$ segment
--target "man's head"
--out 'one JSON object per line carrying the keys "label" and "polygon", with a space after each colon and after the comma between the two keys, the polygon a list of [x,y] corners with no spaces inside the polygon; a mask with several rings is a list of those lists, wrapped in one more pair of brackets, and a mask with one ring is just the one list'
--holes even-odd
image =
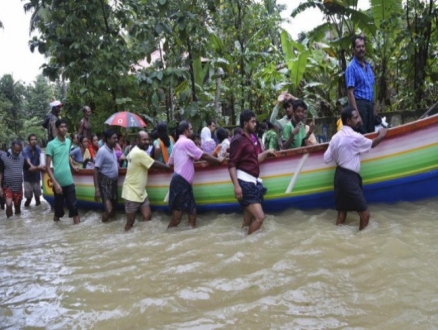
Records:
{"label": "man's head", "polygon": [[256,116],[254,112],[250,110],[244,110],[240,115],[240,126],[242,129],[248,133],[254,133],[256,129]]}
{"label": "man's head", "polygon": [[91,114],[91,108],[89,106],[85,105],[82,109],[83,115],[83,117],[88,118],[86,119],[90,118]]}
{"label": "man's head", "polygon": [[184,135],[188,138],[191,138],[193,134],[193,130],[192,126],[190,122],[186,120],[184,120],[180,122],[178,126],[178,130],[177,130],[179,135]]}
{"label": "man's head", "polygon": [[16,140],[14,140],[11,144],[11,150],[12,154],[14,157],[18,157],[22,150],[22,143],[20,141]]}
{"label": "man's head", "polygon": [[226,139],[228,138],[228,131],[226,129],[222,128],[218,128],[217,133],[216,133],[219,143],[221,143]]}
{"label": "man's head", "polygon": [[149,146],[149,137],[148,133],[144,131],[140,131],[139,133],[138,131],[137,138],[138,142],[137,145],[140,149],[145,150],[147,150]]}
{"label": "man's head", "polygon": [[207,123],[207,125],[211,132],[213,134],[216,128],[216,126],[215,121],[211,120]]}
{"label": "man's head", "polygon": [[61,109],[61,108],[63,105],[60,101],[56,100],[52,102],[51,101],[50,105],[52,113],[56,115],[57,116],[59,116]]}
{"label": "man's head", "polygon": [[289,119],[291,119],[293,115],[293,100],[289,99],[283,103],[283,107],[285,111],[286,115]]}
{"label": "man's head", "polygon": [[33,148],[36,146],[37,142],[37,136],[35,134],[31,134],[28,136],[28,140],[29,146],[31,146]]}
{"label": "man's head", "polygon": [[305,113],[307,112],[307,106],[305,102],[301,100],[295,100],[293,103],[293,118],[295,123],[297,123],[303,121]]}
{"label": "man's head", "polygon": [[358,128],[362,123],[359,115],[357,110],[354,110],[351,106],[347,106],[342,110],[341,115],[341,119],[344,126],[348,126],[354,129]]}
{"label": "man's head", "polygon": [[364,59],[365,53],[365,38],[362,36],[357,35],[353,37],[352,41],[352,45],[353,53],[357,60],[361,61]]}
{"label": "man's head", "polygon": [[[107,148],[113,149],[116,145],[118,141],[118,138],[117,133],[109,129],[107,130],[105,130],[103,134],[106,142],[106,145],[109,147]],[[94,141],[93,142],[94,144]]]}
{"label": "man's head", "polygon": [[55,123],[55,127],[56,127],[58,131],[58,135],[65,137],[67,132],[67,125],[65,120],[63,119],[57,119]]}

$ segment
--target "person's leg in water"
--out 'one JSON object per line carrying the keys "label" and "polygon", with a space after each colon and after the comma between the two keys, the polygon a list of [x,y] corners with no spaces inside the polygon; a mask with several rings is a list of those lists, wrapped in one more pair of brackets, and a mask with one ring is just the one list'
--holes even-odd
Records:
{"label": "person's leg in water", "polygon": [[265,215],[262,208],[261,204],[257,203],[255,204],[251,204],[246,207],[248,211],[252,216],[254,218],[250,224],[249,227],[248,231],[248,235],[253,233],[258,230],[259,230],[262,225],[265,218]]}
{"label": "person's leg in water", "polygon": [[338,211],[338,217],[337,215],[336,225],[341,225],[345,224],[346,216],[347,216],[347,212],[345,211]]}
{"label": "person's leg in water", "polygon": [[183,213],[182,211],[176,210],[172,210],[172,217],[170,222],[168,226],[168,228],[174,227],[178,226],[181,220]]}
{"label": "person's leg in water", "polygon": [[365,229],[367,226],[369,222],[370,217],[370,213],[368,209],[364,210],[366,211],[358,212],[360,219],[359,231]]}

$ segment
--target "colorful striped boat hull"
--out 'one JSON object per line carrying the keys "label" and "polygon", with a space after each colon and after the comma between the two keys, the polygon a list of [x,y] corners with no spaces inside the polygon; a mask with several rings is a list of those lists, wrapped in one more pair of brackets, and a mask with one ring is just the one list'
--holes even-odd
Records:
{"label": "colorful striped boat hull", "polygon": [[[361,175],[363,179],[365,198],[370,203],[392,203],[402,201],[411,201],[438,196],[438,114],[422,120],[390,129],[386,139],[377,147],[362,156]],[[279,152],[277,158],[267,159],[261,166],[261,176],[264,186],[268,189],[263,206],[266,212],[274,212],[292,208],[303,209],[326,208],[334,208],[333,182],[335,163],[325,164],[323,160],[323,154],[327,147],[328,143],[320,145]],[[198,212],[213,211],[227,213],[241,211],[240,207],[234,197],[234,190],[230,180],[227,165],[211,166],[201,162],[197,165],[193,186]],[[152,209],[168,211],[167,203],[163,201],[167,193],[172,173],[150,170],[147,189]],[[94,202],[93,170],[84,170],[74,176],[79,207],[89,209],[102,208],[102,204]],[[54,200],[49,177],[45,173],[43,183],[44,198],[53,206]],[[123,207],[123,201],[120,197],[125,171],[120,169],[119,184],[119,206]]]}

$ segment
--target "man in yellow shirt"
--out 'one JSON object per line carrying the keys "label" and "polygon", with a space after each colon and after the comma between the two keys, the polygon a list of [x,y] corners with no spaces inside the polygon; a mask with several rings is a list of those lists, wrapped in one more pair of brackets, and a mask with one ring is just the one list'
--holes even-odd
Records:
{"label": "man in yellow shirt", "polygon": [[159,169],[165,169],[169,171],[170,167],[160,162],[153,160],[146,152],[149,145],[149,135],[144,131],[140,131],[137,136],[138,142],[137,146],[132,149],[126,158],[128,163],[127,170],[122,192],[122,197],[125,201],[125,210],[127,217],[127,221],[125,226],[125,230],[129,230],[133,226],[137,210],[141,211],[143,217],[143,221],[147,221],[151,219],[151,210],[149,204],[148,196],[146,188],[148,177],[148,170],[152,167]]}

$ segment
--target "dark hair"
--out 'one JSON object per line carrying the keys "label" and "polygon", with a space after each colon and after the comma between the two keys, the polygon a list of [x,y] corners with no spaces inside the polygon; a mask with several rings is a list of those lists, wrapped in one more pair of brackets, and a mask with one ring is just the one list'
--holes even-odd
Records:
{"label": "dark hair", "polygon": [[237,128],[234,128],[233,132],[233,136],[235,136],[239,131],[240,133],[241,129],[240,127],[235,127]]}
{"label": "dark hair", "polygon": [[215,120],[210,120],[207,122],[207,126],[211,126],[214,122],[215,125]]}
{"label": "dark hair", "polygon": [[82,144],[84,139],[87,138],[87,139],[89,138],[85,135],[81,135],[79,138],[79,143]]}
{"label": "dark hair", "polygon": [[290,106],[294,107],[293,106],[293,100],[291,99],[289,99],[284,102],[283,103],[283,109],[286,109]]}
{"label": "dark hair", "polygon": [[185,131],[188,130],[190,125],[189,121],[185,120],[184,120],[180,122],[178,126],[177,131],[178,135],[180,135],[184,134]]}
{"label": "dark hair", "polygon": [[364,36],[359,35],[355,35],[354,37],[353,35],[352,42],[352,48],[354,49],[356,45],[356,40],[360,40],[364,41],[365,44],[366,40]]}
{"label": "dark hair", "polygon": [[250,118],[255,118],[256,116],[254,112],[250,110],[244,110],[240,115],[240,127],[243,128],[245,122],[248,122],[252,119]]}
{"label": "dark hair", "polygon": [[227,130],[226,130],[223,128],[218,128],[216,131],[216,135],[218,140],[220,143],[224,141],[227,137],[228,139],[228,134]]}
{"label": "dark hair", "polygon": [[94,137],[97,137],[99,141],[99,135],[97,134],[92,134],[91,139],[91,143],[93,141]]}
{"label": "dark hair", "polygon": [[269,121],[266,122],[266,123],[268,130],[271,129],[275,128],[274,127],[274,124]]}
{"label": "dark hair", "polygon": [[11,148],[16,145],[20,146],[21,148],[22,146],[22,145],[21,141],[17,140],[13,140],[11,143]]}
{"label": "dark hair", "polygon": [[67,125],[66,121],[63,119],[57,119],[55,123],[55,127],[58,128],[60,128],[58,127],[62,124],[66,124]]}
{"label": "dark hair", "polygon": [[84,105],[82,109],[82,112],[85,113],[88,107],[89,108],[90,108],[90,110],[92,109],[88,106],[86,105]]}
{"label": "dark hair", "polygon": [[153,141],[157,139],[158,139],[158,133],[156,128],[155,128],[151,131],[150,136],[150,137]]}
{"label": "dark hair", "polygon": [[200,139],[200,135],[198,133],[194,133],[192,137],[193,140],[198,139]]}
{"label": "dark hair", "polygon": [[354,109],[350,106],[348,106],[344,108],[341,113],[341,119],[343,124],[345,125],[347,122],[347,120],[352,118]]}
{"label": "dark hair", "polygon": [[157,132],[159,139],[163,142],[166,147],[169,147],[170,145],[170,139],[168,134],[167,125],[166,123],[162,122],[157,125]]}
{"label": "dark hair", "polygon": [[304,101],[299,99],[300,100],[297,100],[293,101],[293,108],[295,111],[298,107],[302,107],[305,110],[307,110],[307,106],[305,102]]}
{"label": "dark hair", "polygon": [[[117,133],[110,129],[108,129],[104,131],[103,134],[104,139],[106,140],[110,138],[115,134],[117,134]],[[96,133],[95,135],[97,136]],[[94,138],[94,135],[93,136]]]}
{"label": "dark hair", "polygon": [[35,137],[38,137],[34,134],[33,133],[29,134],[27,139],[28,141],[29,142],[31,141],[29,140],[33,137],[37,138]]}
{"label": "dark hair", "polygon": [[75,138],[75,137],[79,137],[80,136],[76,133],[71,133],[70,137],[73,141]]}

